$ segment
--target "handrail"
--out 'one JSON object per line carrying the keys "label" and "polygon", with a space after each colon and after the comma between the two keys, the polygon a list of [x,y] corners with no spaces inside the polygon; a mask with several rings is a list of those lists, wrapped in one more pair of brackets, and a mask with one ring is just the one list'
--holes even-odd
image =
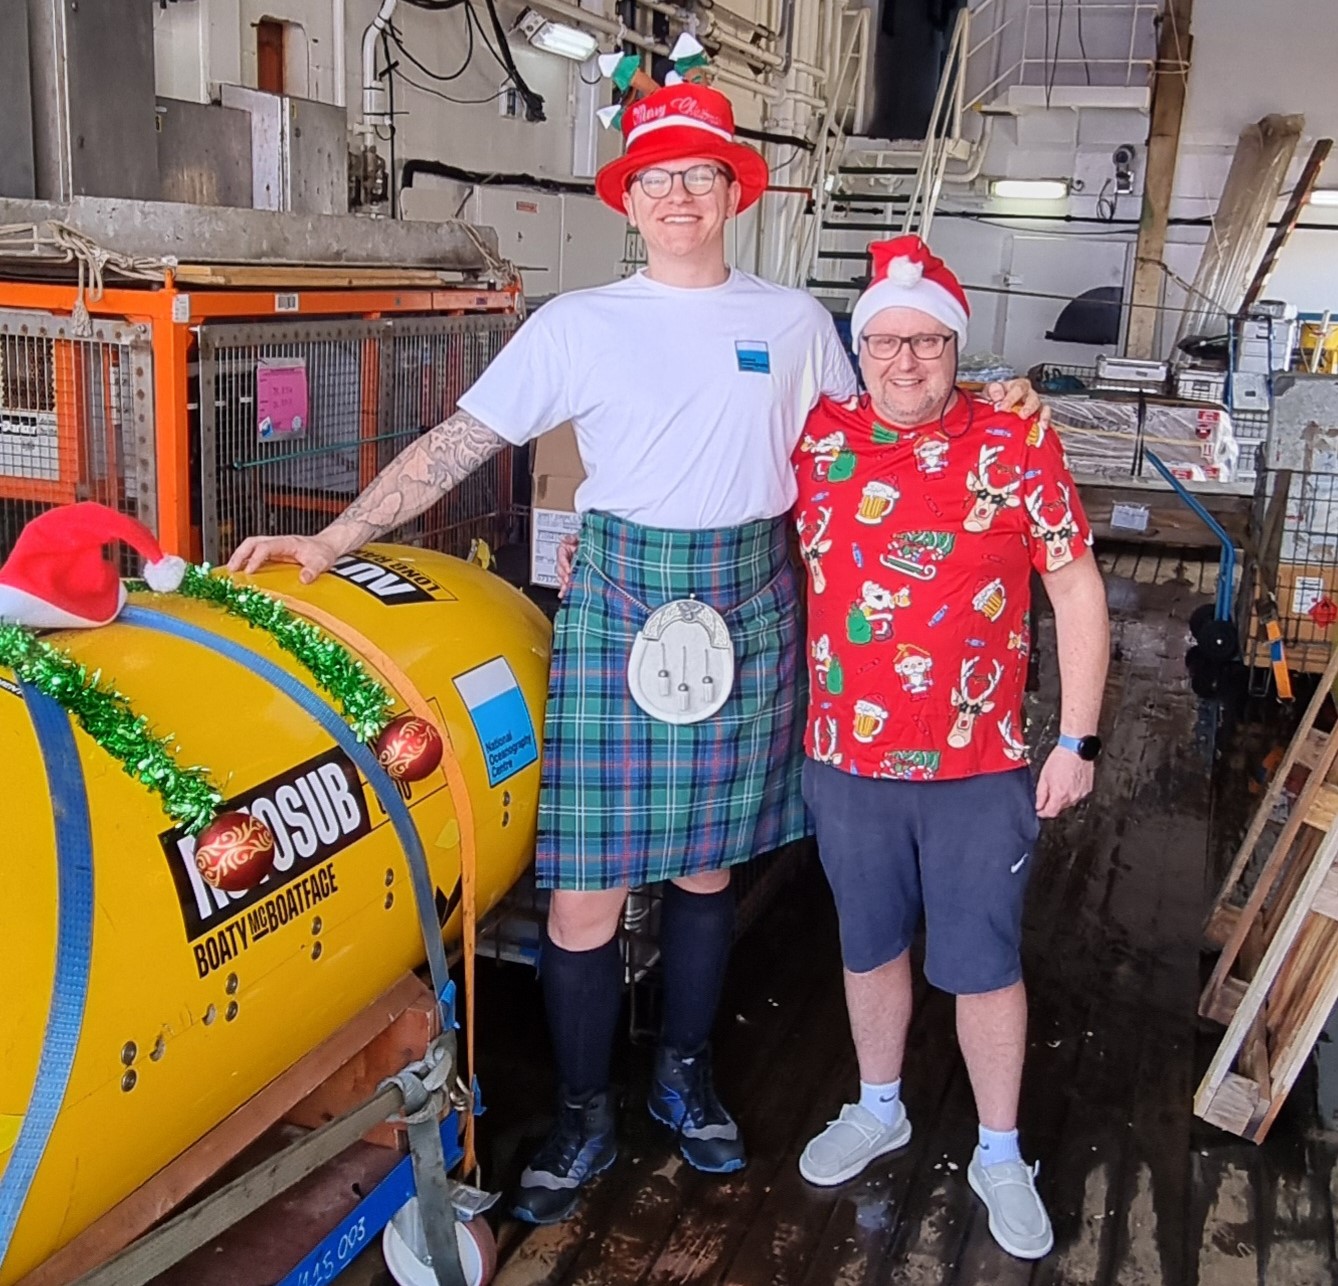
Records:
{"label": "handrail", "polygon": [[809,216],[799,213],[794,236],[790,239],[779,270],[785,284],[800,285],[812,274],[818,260],[822,225],[829,199],[827,183],[840,161],[846,138],[843,118],[852,110],[858,111],[865,85],[870,10],[862,5],[857,9],[840,0],[827,0],[834,18],[830,63],[813,151],[807,156],[798,186],[812,192],[813,211]]}
{"label": "handrail", "polygon": [[959,137],[964,108],[966,63],[965,55],[970,30],[970,12],[964,8],[958,13],[928,124],[928,128],[914,185],[902,225],[903,233],[917,232],[927,239],[946,170],[950,141]]}

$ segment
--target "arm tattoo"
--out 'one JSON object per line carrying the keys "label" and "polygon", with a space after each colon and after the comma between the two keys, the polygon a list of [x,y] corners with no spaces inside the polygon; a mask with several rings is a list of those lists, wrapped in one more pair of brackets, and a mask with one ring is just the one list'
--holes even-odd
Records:
{"label": "arm tattoo", "polygon": [[383,535],[420,514],[507,445],[506,441],[468,413],[459,410],[404,449],[321,535],[344,554]]}

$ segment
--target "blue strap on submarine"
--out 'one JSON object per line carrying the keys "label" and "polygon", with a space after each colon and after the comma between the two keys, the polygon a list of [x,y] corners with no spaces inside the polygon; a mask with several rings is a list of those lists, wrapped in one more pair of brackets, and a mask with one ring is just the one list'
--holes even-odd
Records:
{"label": "blue strap on submarine", "polygon": [[[400,793],[371,750],[358,739],[341,716],[326,700],[269,660],[234,641],[161,612],[135,607],[126,607],[118,618],[122,623],[177,637],[204,647],[245,668],[287,696],[326,731],[362,772],[392,823],[409,867],[434,993],[443,1009],[448,1003],[447,988],[451,981],[434,902],[434,890],[421,842]],[[444,1023],[453,1016],[443,1014]]]}
{"label": "blue strap on submarine", "polygon": [[22,1209],[64,1099],[80,1037],[88,986],[93,920],[93,877],[92,844],[87,793],[69,716],[56,701],[23,683],[22,691],[46,770],[52,800],[58,882],[57,939],[54,980],[41,1052],[30,1100],[15,1145],[0,1180],[0,1265],[5,1260]]}

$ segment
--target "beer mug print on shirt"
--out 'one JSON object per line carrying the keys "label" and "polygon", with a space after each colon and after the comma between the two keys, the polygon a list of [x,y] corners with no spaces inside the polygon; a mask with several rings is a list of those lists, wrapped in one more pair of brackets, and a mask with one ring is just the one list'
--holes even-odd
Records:
{"label": "beer mug print on shirt", "polygon": [[866,744],[872,742],[881,732],[888,717],[888,710],[873,699],[862,699],[856,702],[854,709],[854,736],[856,740]]}
{"label": "beer mug print on shirt", "polygon": [[870,525],[878,524],[891,513],[894,505],[900,497],[900,493],[892,483],[881,481],[871,481],[865,485],[856,516],[859,522]]}

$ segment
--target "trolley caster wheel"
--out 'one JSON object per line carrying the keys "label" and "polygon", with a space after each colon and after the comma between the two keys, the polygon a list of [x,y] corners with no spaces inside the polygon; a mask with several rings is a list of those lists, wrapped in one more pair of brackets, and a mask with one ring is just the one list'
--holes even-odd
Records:
{"label": "trolley caster wheel", "polygon": [[1229,620],[1223,621],[1213,619],[1205,624],[1196,635],[1199,645],[1208,660],[1225,663],[1234,660],[1239,653],[1239,636],[1235,623]]}
{"label": "trolley caster wheel", "polygon": [[1200,645],[1190,648],[1186,656],[1186,667],[1189,674],[1191,691],[1200,699],[1215,699],[1223,695],[1227,689],[1234,667],[1232,662],[1211,658]]}
{"label": "trolley caster wheel", "polygon": [[1215,605],[1207,602],[1195,608],[1188,619],[1188,628],[1190,633],[1195,639],[1199,639],[1201,632],[1207,624],[1215,619]]}
{"label": "trolley caster wheel", "polygon": [[[385,1227],[382,1237],[382,1252],[391,1276],[399,1286],[436,1286],[436,1278],[427,1249],[416,1196],[403,1206]],[[468,1286],[484,1286],[491,1281],[497,1266],[497,1247],[495,1237],[487,1221],[480,1215],[469,1221],[457,1220],[455,1227],[464,1279]]]}

